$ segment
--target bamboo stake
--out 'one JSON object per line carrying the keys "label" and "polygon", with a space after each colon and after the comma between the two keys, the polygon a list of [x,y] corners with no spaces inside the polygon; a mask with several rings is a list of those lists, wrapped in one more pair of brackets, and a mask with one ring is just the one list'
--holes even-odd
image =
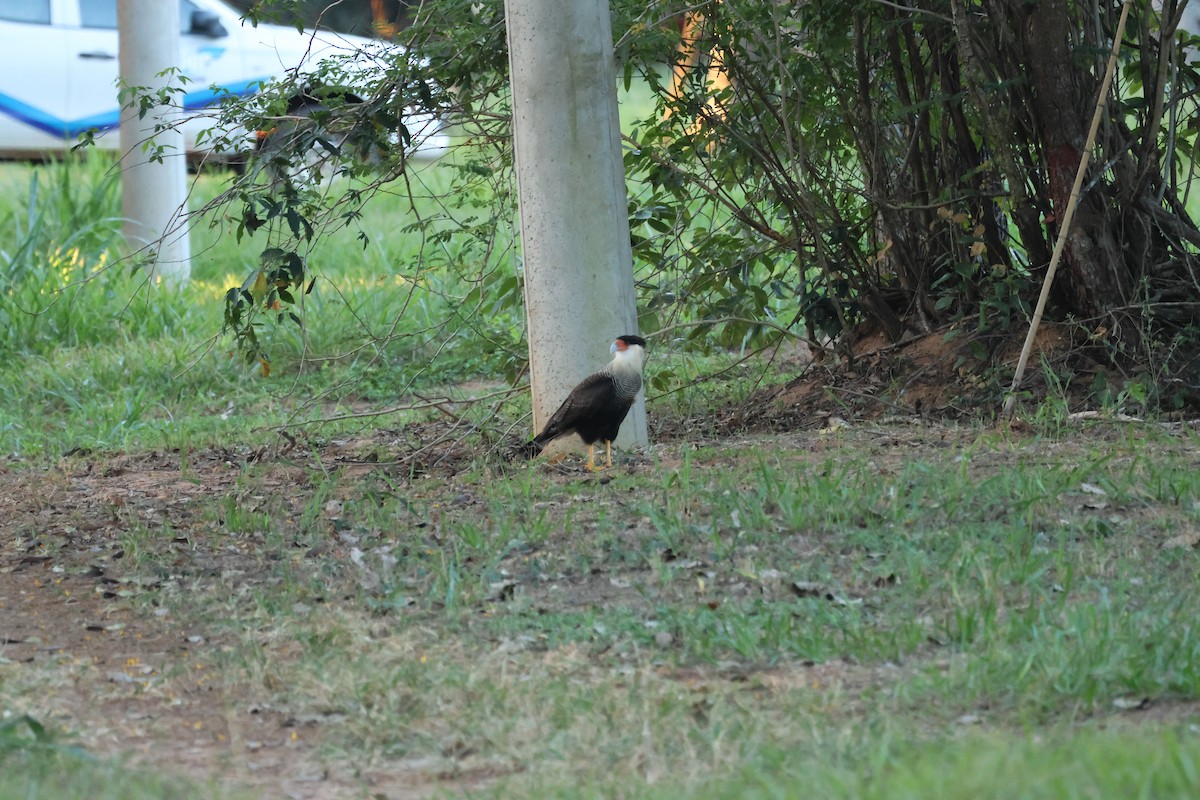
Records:
{"label": "bamboo stake", "polygon": [[1128,14],[1132,0],[1125,0],[1114,38],[1104,77],[1101,86],[1090,128],[1065,213],[1062,218],[1059,232],[1052,255],[1008,395],[1005,400],[1002,415],[1012,415],[1016,399],[1016,392],[1020,385],[1030,356],[1034,339],[1041,321],[1054,276],[1064,250],[1067,236],[1077,206],[1081,188],[1087,169],[1113,75]]}

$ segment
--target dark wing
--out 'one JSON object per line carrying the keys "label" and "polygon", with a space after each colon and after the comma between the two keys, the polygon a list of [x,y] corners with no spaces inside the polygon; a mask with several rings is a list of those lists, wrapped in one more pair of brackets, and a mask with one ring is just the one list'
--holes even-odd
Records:
{"label": "dark wing", "polygon": [[552,416],[540,434],[531,442],[539,450],[551,441],[575,431],[578,426],[611,409],[619,401],[612,377],[604,372],[599,372],[591,375],[579,383],[570,393],[559,408]]}

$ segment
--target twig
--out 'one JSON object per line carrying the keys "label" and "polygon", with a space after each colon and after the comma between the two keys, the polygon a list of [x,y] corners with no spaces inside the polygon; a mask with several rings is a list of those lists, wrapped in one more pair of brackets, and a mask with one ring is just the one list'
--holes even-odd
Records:
{"label": "twig", "polygon": [[299,421],[271,427],[267,430],[281,430],[286,428],[356,419],[363,419],[411,411],[437,408],[445,413],[444,406],[448,403],[460,405],[465,404],[472,404],[495,397],[507,396],[528,390],[528,386],[519,386],[496,391],[484,395],[456,400],[451,398],[436,399],[404,406],[398,406],[372,411],[344,414]]}
{"label": "twig", "polygon": [[875,402],[891,409],[899,414],[909,417],[913,416],[917,414],[914,409],[902,406],[884,399],[879,396],[853,390],[847,388],[830,385],[823,385],[822,389],[828,392],[838,394],[844,394]]}
{"label": "twig", "polygon": [[946,22],[953,21],[950,17],[937,13],[931,10],[906,5],[888,0],[873,0],[877,3],[897,10],[915,15],[924,14]]}
{"label": "twig", "polygon": [[[674,9],[650,23],[646,23],[639,30],[655,30],[674,18],[681,18],[687,14],[704,8],[715,3],[715,0],[700,0],[702,1],[687,6],[681,9]],[[636,26],[631,26],[613,46],[614,51],[620,50],[630,39],[635,30]]]}
{"label": "twig", "polygon": [[[653,401],[715,379],[733,371],[738,367],[757,356],[766,349],[766,347],[750,351],[722,369],[693,379],[681,385],[652,396],[646,395],[646,402]],[[800,375],[805,374],[812,364],[808,364]]]}
{"label": "twig", "polygon": [[735,218],[761,235],[783,246],[793,247],[792,240],[771,228],[764,222],[750,218],[746,213],[744,207],[733,199],[727,192],[712,184],[687,175],[678,165],[656,153],[645,145],[628,135],[622,134],[620,138],[629,143],[635,148],[644,152],[657,164],[687,179],[718,203],[724,206]]}
{"label": "twig", "polygon": [[1125,0],[1114,38],[1106,70],[1099,92],[1094,113],[1075,179],[1052,255],[1008,395],[1003,406],[1002,414],[1008,416],[1012,414],[1016,400],[1016,392],[1020,385],[1032,350],[1034,340],[1045,309],[1053,279],[1065,248],[1066,241],[1078,202],[1080,191],[1090,159],[1115,67],[1129,10],[1132,0]]}
{"label": "twig", "polygon": [[767,328],[778,332],[784,336],[806,344],[811,348],[823,352],[829,352],[829,348],[791,330],[799,320],[799,316],[790,326],[785,326],[766,320],[732,316],[683,322],[676,322],[651,333],[646,334],[646,338],[658,338],[678,328],[689,328],[705,326],[714,326],[731,322],[741,322],[756,326]]}

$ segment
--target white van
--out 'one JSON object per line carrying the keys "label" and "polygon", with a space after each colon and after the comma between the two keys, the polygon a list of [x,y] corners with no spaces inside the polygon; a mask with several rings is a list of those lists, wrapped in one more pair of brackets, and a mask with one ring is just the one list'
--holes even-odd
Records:
{"label": "white van", "polygon": [[[0,0],[0,158],[34,160],[64,153],[78,143],[80,135],[93,130],[97,147],[115,150],[118,146],[119,103],[117,97],[118,51],[117,0]],[[322,56],[352,53],[365,46],[380,48],[381,43],[346,35],[325,32],[315,35],[276,25],[243,26],[238,12],[218,0],[174,0],[181,4],[180,70],[189,80],[182,103],[192,112],[214,104],[225,92],[243,96],[251,95],[264,83],[299,69],[302,74]],[[404,120],[417,155],[440,156],[447,144],[439,122],[429,115],[414,115]],[[201,114],[191,114],[183,127],[190,159],[204,158],[204,145],[196,146],[196,134],[215,123]],[[247,136],[247,150],[254,148],[254,140]]]}

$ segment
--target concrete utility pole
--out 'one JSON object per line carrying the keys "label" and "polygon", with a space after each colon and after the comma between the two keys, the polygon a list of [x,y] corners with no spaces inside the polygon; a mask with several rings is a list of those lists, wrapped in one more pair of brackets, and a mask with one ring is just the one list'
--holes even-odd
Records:
{"label": "concrete utility pole", "polygon": [[[636,302],[618,116],[611,22],[607,0],[505,0],[516,157],[535,429],[540,429],[577,382],[609,361],[608,347],[616,336],[637,332]],[[624,422],[618,443],[626,447],[648,441],[644,401],[640,398]],[[577,437],[565,437],[546,451],[580,446]]]}
{"label": "concrete utility pole", "polygon": [[[130,251],[146,249],[158,253],[152,269],[167,283],[178,285],[186,283],[190,275],[190,246],[186,217],[186,160],[183,133],[177,129],[155,133],[155,125],[170,121],[170,107],[156,106],[140,119],[136,99],[122,110],[120,128],[122,195],[125,237]],[[156,91],[169,81],[157,75],[166,69],[180,66],[180,3],[161,0],[118,0],[119,72],[124,85],[146,87]],[[162,163],[152,162],[142,147],[152,136],[155,144],[167,146]]]}

